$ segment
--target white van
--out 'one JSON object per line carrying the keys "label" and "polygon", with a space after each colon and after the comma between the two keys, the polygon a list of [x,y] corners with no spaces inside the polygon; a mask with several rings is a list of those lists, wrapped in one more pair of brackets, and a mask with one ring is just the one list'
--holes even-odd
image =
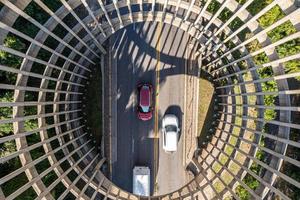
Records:
{"label": "white van", "polygon": [[133,170],[133,193],[137,195],[144,196],[150,196],[150,171],[149,167],[141,166],[135,166]]}

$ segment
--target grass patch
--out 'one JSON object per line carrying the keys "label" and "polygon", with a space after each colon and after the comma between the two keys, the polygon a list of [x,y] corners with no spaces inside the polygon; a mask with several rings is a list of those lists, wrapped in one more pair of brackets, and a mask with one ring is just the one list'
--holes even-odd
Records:
{"label": "grass patch", "polygon": [[[198,116],[198,136],[202,136],[206,133],[208,133],[208,128],[209,130],[212,121],[213,115],[212,108],[213,110],[213,100],[214,100],[213,96],[214,88],[212,84],[207,80],[200,78],[199,81],[199,89]],[[206,123],[206,122],[210,122],[211,123]]]}
{"label": "grass patch", "polygon": [[222,168],[222,167],[218,162],[214,162],[213,166],[212,167],[213,171],[216,173],[218,173]]}
{"label": "grass patch", "polygon": [[219,193],[225,189],[225,187],[223,183],[219,180],[217,181],[213,184],[213,185],[217,192]]}

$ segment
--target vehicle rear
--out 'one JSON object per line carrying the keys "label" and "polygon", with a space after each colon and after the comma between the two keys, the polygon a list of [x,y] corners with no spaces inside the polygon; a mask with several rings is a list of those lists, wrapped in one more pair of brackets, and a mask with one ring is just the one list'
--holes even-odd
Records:
{"label": "vehicle rear", "polygon": [[133,170],[133,193],[137,195],[144,196],[150,196],[150,171],[149,167],[141,166],[135,166]]}
{"label": "vehicle rear", "polygon": [[177,147],[178,135],[176,132],[165,132],[165,134],[163,136],[163,148],[166,152],[171,153],[177,151]]}

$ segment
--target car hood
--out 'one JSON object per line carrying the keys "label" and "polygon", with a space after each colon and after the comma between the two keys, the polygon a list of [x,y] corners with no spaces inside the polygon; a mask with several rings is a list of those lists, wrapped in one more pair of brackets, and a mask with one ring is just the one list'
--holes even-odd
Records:
{"label": "car hood", "polygon": [[166,132],[165,135],[166,143],[165,150],[170,151],[176,151],[177,149],[177,133],[175,132]]}

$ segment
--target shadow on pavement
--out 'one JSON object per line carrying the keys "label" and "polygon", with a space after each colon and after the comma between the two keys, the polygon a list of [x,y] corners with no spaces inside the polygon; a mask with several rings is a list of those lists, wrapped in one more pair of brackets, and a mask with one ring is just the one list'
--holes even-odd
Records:
{"label": "shadow on pavement", "polygon": [[[141,82],[151,83],[155,89],[156,81],[156,60],[159,54],[161,66],[159,72],[159,83],[161,88],[165,83],[168,76],[173,76],[185,74],[184,65],[188,61],[186,54],[188,44],[181,42],[185,32],[177,30],[174,37],[168,37],[173,29],[169,26],[163,25],[160,33],[157,38],[157,34],[158,23],[136,23],[118,31],[108,40],[106,46],[112,46],[111,64],[107,67],[117,66],[117,91],[111,91],[116,95],[118,118],[118,128],[117,139],[118,137],[117,151],[118,159],[113,165],[113,182],[121,188],[130,192],[132,191],[132,170],[135,165],[151,166],[151,172],[158,168],[159,164],[157,160],[155,165],[153,161],[154,157],[159,158],[159,139],[153,139],[149,137],[148,132],[153,134],[154,130],[154,119],[144,122],[139,121],[136,114],[137,96],[137,85]],[[165,111],[175,114],[179,119],[180,127],[182,127],[181,123],[183,114],[181,108],[176,105],[172,105]],[[157,50],[157,43],[153,46],[150,44],[162,38],[162,33],[167,33],[165,40],[161,40],[162,48],[161,52]],[[157,174],[157,169],[151,180],[151,193],[154,189],[154,181]],[[161,126],[162,114],[158,112],[159,131]],[[157,145],[157,155],[154,155],[154,145]],[[169,45],[169,50],[164,49]],[[141,141],[138,145],[135,141]],[[189,73],[189,75],[198,75]],[[152,100],[155,101],[155,95]],[[178,54],[183,51],[182,55]]]}

